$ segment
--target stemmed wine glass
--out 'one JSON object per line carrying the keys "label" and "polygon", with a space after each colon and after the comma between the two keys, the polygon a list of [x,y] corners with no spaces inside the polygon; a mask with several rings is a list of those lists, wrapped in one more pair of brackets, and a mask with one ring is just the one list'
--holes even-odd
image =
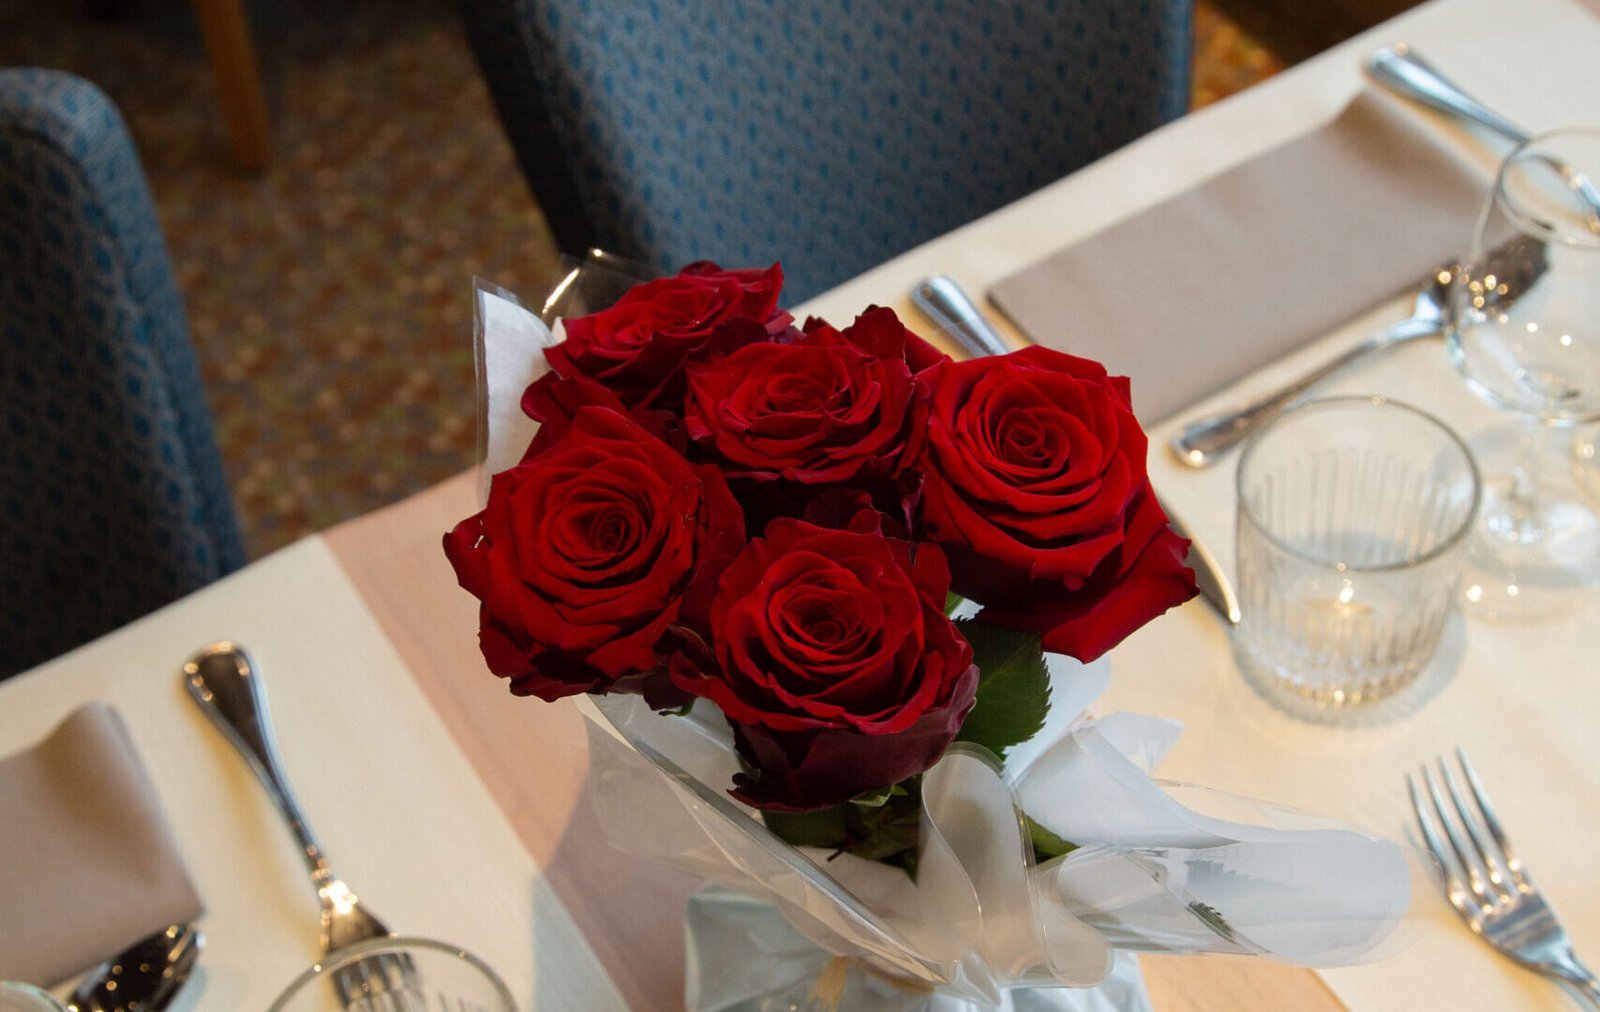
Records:
{"label": "stemmed wine glass", "polygon": [[[1522,421],[1521,435],[1509,461],[1482,460],[1487,479],[1484,504],[1463,580],[1468,611],[1483,617],[1517,619],[1563,613],[1582,604],[1587,589],[1600,584],[1600,518],[1571,485],[1569,469],[1546,462],[1551,432],[1600,419],[1600,217],[1591,180],[1600,179],[1600,130],[1567,129],[1536,136],[1514,150],[1500,167],[1493,192],[1479,217],[1468,254],[1453,286],[1446,311],[1446,341],[1451,359],[1475,394]],[[1564,455],[1570,435],[1559,444]]]}

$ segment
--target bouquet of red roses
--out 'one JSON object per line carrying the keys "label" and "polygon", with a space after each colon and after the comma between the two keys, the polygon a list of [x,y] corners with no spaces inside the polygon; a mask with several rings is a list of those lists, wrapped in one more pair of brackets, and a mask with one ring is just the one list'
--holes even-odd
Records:
{"label": "bouquet of red roses", "polygon": [[[814,318],[799,326],[780,306],[782,270],[726,270],[701,262],[631,289],[608,309],[565,321],[565,340],[548,350],[549,372],[526,389],[521,406],[541,426],[518,465],[492,478],[487,506],[449,532],[443,544],[462,586],[481,600],[481,648],[490,668],[518,693],[551,700],[578,693],[639,693],[660,711],[708,698],[726,714],[746,769],[732,786],[733,796],[761,810],[794,813],[825,809],[891,789],[931,766],[974,719],[968,738],[999,750],[1035,732],[1043,716],[1042,678],[995,677],[1020,654],[1041,665],[1040,648],[1092,661],[1157,614],[1195,594],[1184,541],[1171,531],[1146,477],[1146,438],[1130,407],[1128,383],[1094,362],[1036,346],[998,358],[954,361],[907,328],[890,308],[869,308],[843,329]],[[975,619],[952,622],[946,606],[957,597],[982,606]],[[996,695],[1034,686],[1034,700],[988,698],[991,681]]]}
{"label": "bouquet of red roses", "polygon": [[[1130,407],[1128,382],[1091,361],[1036,347],[993,358],[956,362],[908,329],[889,308],[868,308],[843,328],[781,310],[781,268],[727,271],[706,263],[633,285],[598,311],[566,313],[559,343],[534,320],[535,346],[510,352],[512,383],[489,383],[490,444],[522,414],[538,428],[500,448],[484,506],[443,538],[460,584],[479,599],[481,652],[516,695],[580,697],[590,730],[592,800],[615,842],[742,894],[706,893],[690,903],[689,924],[719,915],[754,949],[730,954],[728,931],[711,929],[691,962],[701,981],[747,981],[757,958],[773,998],[817,998],[828,957],[987,1006],[1014,985],[1140,986],[1112,950],[1256,952],[1312,966],[1348,962],[1385,938],[1406,902],[1406,864],[1387,841],[1248,803],[1243,808],[1270,827],[1205,817],[1150,774],[1179,733],[1171,723],[1128,713],[1077,720],[1109,676],[1102,655],[1141,625],[1196,593],[1184,542],[1170,530],[1146,476],[1146,438]],[[856,972],[856,1004],[872,1008],[908,993]],[[521,410],[495,409],[496,388]],[[701,991],[690,1007],[724,1007]]]}

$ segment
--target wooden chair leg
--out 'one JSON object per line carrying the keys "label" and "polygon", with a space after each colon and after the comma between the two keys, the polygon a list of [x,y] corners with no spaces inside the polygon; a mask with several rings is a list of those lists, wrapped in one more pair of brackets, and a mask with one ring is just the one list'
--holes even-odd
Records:
{"label": "wooden chair leg", "polygon": [[245,171],[257,171],[266,167],[272,159],[271,127],[248,22],[240,0],[192,0],[215,82],[220,110],[227,127],[235,163]]}

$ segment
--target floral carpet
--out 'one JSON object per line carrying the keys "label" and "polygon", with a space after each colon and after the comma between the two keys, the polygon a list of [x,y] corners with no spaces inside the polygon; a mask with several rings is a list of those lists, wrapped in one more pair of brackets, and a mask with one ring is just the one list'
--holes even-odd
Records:
{"label": "floral carpet", "polygon": [[[94,80],[123,108],[145,164],[186,304],[231,483],[251,557],[434,484],[471,465],[476,445],[470,303],[470,279],[477,274],[514,291],[536,292],[556,276],[557,256],[542,216],[527,194],[448,0],[351,0],[334,8],[304,0],[261,0],[248,8],[274,124],[275,161],[257,177],[233,171],[189,4],[162,0],[102,0],[89,6],[0,0],[0,65],[44,65],[69,70]],[[1196,4],[1194,103],[1207,104],[1270,76],[1284,65],[1207,1]]]}

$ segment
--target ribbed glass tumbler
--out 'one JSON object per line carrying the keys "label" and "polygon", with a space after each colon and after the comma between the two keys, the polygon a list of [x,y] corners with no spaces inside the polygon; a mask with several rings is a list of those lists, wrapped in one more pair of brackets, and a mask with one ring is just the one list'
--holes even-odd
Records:
{"label": "ribbed glass tumbler", "polygon": [[1242,615],[1238,643],[1240,658],[1260,687],[1321,709],[1351,707],[1389,696],[1413,682],[1425,667],[1455,606],[1464,542],[1482,497],[1476,464],[1462,441],[1437,418],[1407,405],[1380,397],[1341,397],[1312,402],[1288,412],[1248,443],[1238,467],[1237,561]]}

